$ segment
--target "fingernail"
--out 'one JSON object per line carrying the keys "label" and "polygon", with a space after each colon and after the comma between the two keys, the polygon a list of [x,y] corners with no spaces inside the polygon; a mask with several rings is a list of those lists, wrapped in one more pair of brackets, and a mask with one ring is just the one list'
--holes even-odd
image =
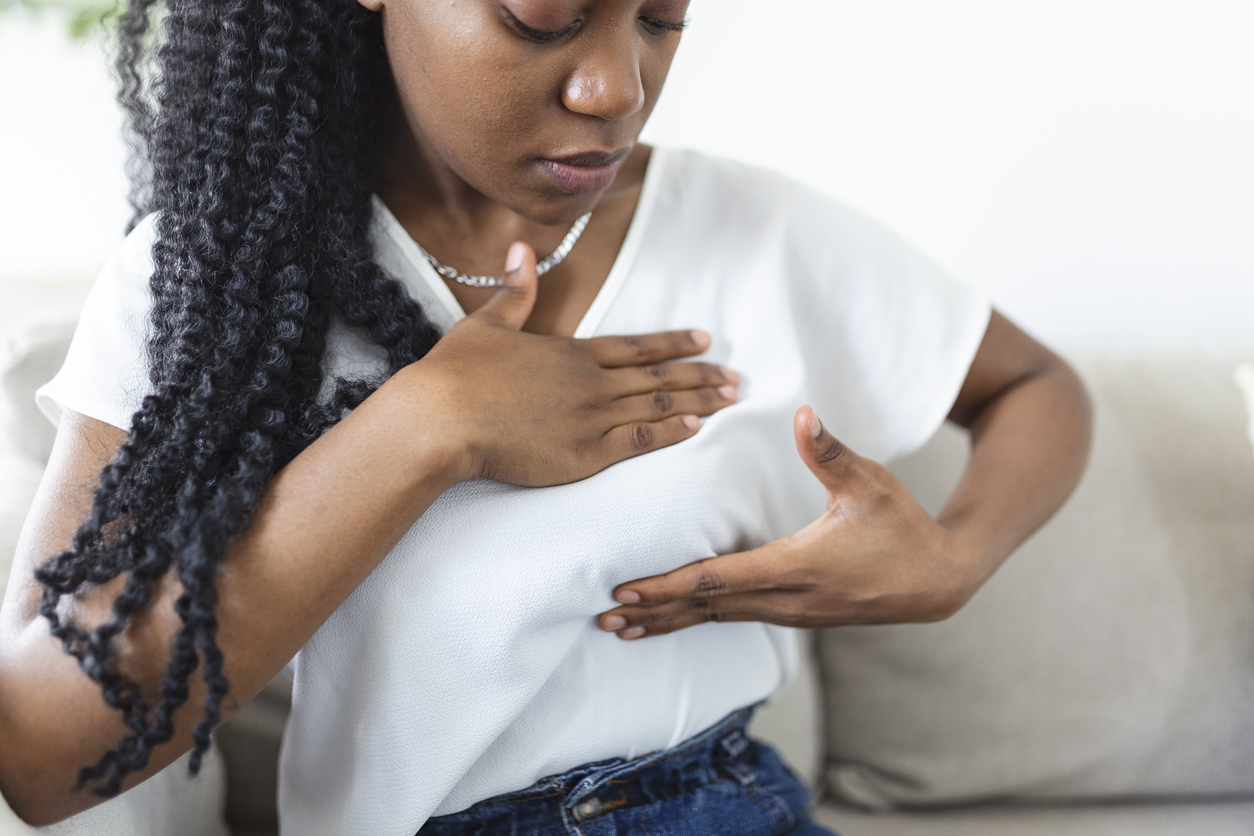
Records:
{"label": "fingernail", "polygon": [[627,623],[624,617],[618,616],[610,616],[602,619],[602,630],[609,632],[614,632],[625,627]]}
{"label": "fingernail", "polygon": [[684,425],[690,430],[697,430],[699,427],[699,420],[697,416],[693,415],[686,415],[681,418]]}
{"label": "fingernail", "polygon": [[737,390],[735,386],[731,385],[725,385],[717,388],[717,390],[723,398],[734,401],[737,397]]}
{"label": "fingernail", "polygon": [[738,384],[740,381],[740,375],[733,370],[724,366],[720,366],[721,371],[725,379],[734,384]]}
{"label": "fingernail", "polygon": [[637,592],[630,590],[621,590],[615,594],[614,598],[618,602],[624,604],[636,604],[640,602],[641,598]]}
{"label": "fingernail", "polygon": [[812,410],[810,419],[808,422],[808,429],[813,439],[818,439],[822,433],[823,427],[820,420]]}
{"label": "fingernail", "polygon": [[623,630],[617,634],[621,637],[620,638],[629,640],[639,638],[645,634],[645,628],[637,626]]}
{"label": "fingernail", "polygon": [[515,242],[509,247],[505,268],[505,272],[510,273],[519,269],[522,265],[525,254],[525,246],[520,242]]}
{"label": "fingernail", "polygon": [[711,339],[709,334],[700,330],[692,330],[690,334],[693,341],[697,346],[703,349],[707,348],[710,345]]}

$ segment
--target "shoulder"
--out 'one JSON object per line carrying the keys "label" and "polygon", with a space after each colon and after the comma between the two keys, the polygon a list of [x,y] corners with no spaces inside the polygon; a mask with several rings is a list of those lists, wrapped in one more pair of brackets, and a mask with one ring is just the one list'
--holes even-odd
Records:
{"label": "shoulder", "polygon": [[63,365],[57,375],[36,393],[36,402],[55,425],[63,410],[68,409],[125,430],[148,390],[147,359],[147,340],[152,299],[148,283],[153,271],[153,247],[157,237],[157,217],[151,214],[135,227],[109,258],[87,296]]}
{"label": "shoulder", "polygon": [[815,293],[841,296],[842,301],[858,295],[901,296],[908,285],[920,281],[941,286],[954,285],[946,273],[921,252],[877,220],[831,196],[780,173],[765,168],[688,150],[664,149],[664,182],[659,184],[659,237],[669,243],[670,250],[687,249],[699,251],[707,262],[717,263],[727,276],[740,275],[755,288],[769,282],[813,298]]}
{"label": "shoulder", "polygon": [[772,169],[728,158],[721,157],[690,149],[662,147],[656,150],[663,155],[666,178],[689,199],[707,201],[732,208],[751,208],[761,212],[779,212],[804,216],[815,211],[825,214],[846,215],[852,220],[862,217],[860,213],[833,197]]}
{"label": "shoulder", "polygon": [[807,254],[824,260],[835,257],[841,260],[883,259],[912,249],[905,241],[875,219],[832,196],[778,172],[763,167],[687,149],[662,148],[666,184],[673,210],[681,212],[686,225],[697,225],[727,241],[762,244],[765,237],[789,248],[796,255]]}
{"label": "shoulder", "polygon": [[84,309],[80,331],[85,325],[108,329],[143,330],[152,301],[149,282],[154,270],[153,249],[158,237],[158,214],[152,213],[139,222],[116,248],[104,264],[89,293]]}
{"label": "shoulder", "polygon": [[124,284],[146,284],[153,271],[153,248],[157,241],[159,214],[151,213],[141,220],[129,233],[115,250],[103,268],[98,281],[111,280]]}
{"label": "shoulder", "polygon": [[157,241],[159,216],[154,213],[145,217],[126,237],[107,261],[89,295],[80,329],[91,326],[106,334],[126,333],[133,341],[143,339],[147,331],[152,301],[150,282],[154,269],[153,248]]}
{"label": "shoulder", "polygon": [[661,158],[667,184],[677,195],[690,202],[699,202],[732,210],[779,211],[814,203],[834,202],[824,196],[781,174],[766,168],[689,149],[662,147],[654,150]]}

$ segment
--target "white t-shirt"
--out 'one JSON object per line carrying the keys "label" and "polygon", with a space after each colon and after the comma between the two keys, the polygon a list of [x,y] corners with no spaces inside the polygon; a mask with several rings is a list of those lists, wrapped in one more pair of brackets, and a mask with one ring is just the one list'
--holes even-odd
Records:
{"label": "white t-shirt", "polygon": [[[630,643],[598,630],[594,617],[611,606],[614,586],[714,555],[756,547],[801,528],[823,511],[826,493],[795,452],[791,422],[796,407],[809,402],[833,433],[860,454],[883,461],[916,449],[939,427],[956,397],[988,322],[989,305],[891,234],[851,209],[772,173],[690,152],[655,149],[622,253],[575,335],[581,337],[697,327],[714,337],[706,357],[741,372],[740,401],[706,420],[694,439],[624,462],[575,484],[531,490],[481,480],[460,484],[441,496],[367,579],[313,636],[296,659],[294,705],[281,760],[280,809],[284,834],[411,836],[427,820],[594,760],[636,756],[678,744],[739,708],[769,697],[790,679],[797,659],[793,632],[756,623],[709,624]],[[37,396],[50,418],[66,407],[126,429],[147,387],[144,348],[153,225],[138,226],[103,272],[91,294],[64,368]],[[464,314],[387,208],[376,201],[375,256],[445,330]],[[328,367],[341,374],[375,369],[381,355],[350,333],[333,333]]]}

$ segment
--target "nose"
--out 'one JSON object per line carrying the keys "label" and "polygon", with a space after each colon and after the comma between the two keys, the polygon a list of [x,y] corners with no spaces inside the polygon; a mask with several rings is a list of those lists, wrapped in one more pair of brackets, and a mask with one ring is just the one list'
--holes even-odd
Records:
{"label": "nose", "polygon": [[645,105],[645,93],[641,77],[640,56],[634,44],[620,39],[605,38],[587,53],[567,78],[563,88],[562,99],[566,108],[576,113],[592,116],[609,121],[624,119],[640,111]]}

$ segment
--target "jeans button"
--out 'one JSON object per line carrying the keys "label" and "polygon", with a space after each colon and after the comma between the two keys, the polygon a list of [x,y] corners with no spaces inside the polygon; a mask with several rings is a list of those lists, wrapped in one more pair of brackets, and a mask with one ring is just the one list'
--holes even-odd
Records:
{"label": "jeans button", "polygon": [[593,798],[581,802],[573,808],[572,814],[575,821],[581,823],[598,816],[603,812],[604,806],[599,799]]}

